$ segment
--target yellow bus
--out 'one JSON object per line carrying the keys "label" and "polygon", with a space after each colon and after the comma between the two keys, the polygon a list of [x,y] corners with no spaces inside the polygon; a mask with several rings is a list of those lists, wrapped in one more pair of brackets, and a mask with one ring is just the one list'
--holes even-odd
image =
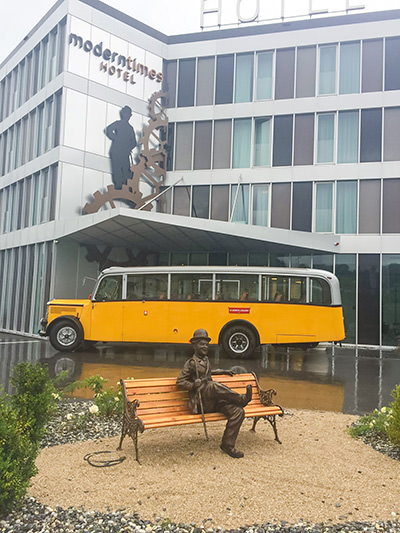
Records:
{"label": "yellow bus", "polygon": [[339,282],[335,275],[323,270],[295,268],[204,266],[172,266],[168,267],[112,267],[105,270],[99,276],[92,295],[86,300],[55,299],[49,302],[47,317],[41,320],[41,336],[49,336],[51,344],[59,351],[75,351],[83,342],[188,343],[194,330],[201,327],[208,331],[212,344],[219,344],[226,354],[234,358],[247,358],[261,344],[301,344],[308,347],[327,341],[339,342],[345,337]]}

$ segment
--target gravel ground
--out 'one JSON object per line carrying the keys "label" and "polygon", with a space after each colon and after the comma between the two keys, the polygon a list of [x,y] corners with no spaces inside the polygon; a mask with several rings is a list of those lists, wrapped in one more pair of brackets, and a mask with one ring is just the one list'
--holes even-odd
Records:
{"label": "gravel ground", "polygon": [[[123,452],[115,452],[120,430],[120,420],[78,415],[87,412],[91,402],[70,401],[61,403],[57,416],[52,420],[37,462],[39,471],[21,508],[0,520],[0,533],[25,532],[59,533],[75,531],[104,533],[165,531],[216,532],[333,532],[380,531],[400,533],[400,451],[381,441],[363,443],[348,436],[345,430],[357,417],[335,413],[308,411],[294,411],[278,421],[278,429],[283,445],[274,442],[271,428],[260,421],[256,435],[248,431],[250,423],[245,421],[238,439],[238,447],[246,453],[244,459],[234,460],[219,451],[218,445],[224,423],[214,423],[209,426],[210,442],[206,442],[199,425],[182,427],[177,441],[177,428],[148,431],[139,437],[141,465],[135,462],[133,446],[129,438],[124,441]],[[83,460],[87,453],[106,450],[111,454],[92,456],[94,462],[126,456],[123,462],[107,468],[94,468]]]}

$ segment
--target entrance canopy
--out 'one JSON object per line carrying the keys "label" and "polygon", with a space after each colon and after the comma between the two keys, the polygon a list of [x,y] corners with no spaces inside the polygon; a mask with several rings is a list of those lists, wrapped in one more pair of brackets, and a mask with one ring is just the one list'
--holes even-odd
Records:
{"label": "entrance canopy", "polygon": [[305,232],[228,222],[142,211],[122,207],[118,207],[93,214],[56,222],[55,227],[55,239],[67,239],[76,241],[83,245],[100,245],[132,247],[150,252],[182,251],[203,252],[261,252],[270,251],[278,253],[288,252],[297,253],[313,252],[318,253],[338,253],[338,235]]}

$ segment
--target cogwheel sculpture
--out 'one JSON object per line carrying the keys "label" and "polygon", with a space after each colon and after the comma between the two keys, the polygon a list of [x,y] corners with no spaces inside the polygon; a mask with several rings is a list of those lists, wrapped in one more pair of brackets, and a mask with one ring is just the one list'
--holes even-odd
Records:
{"label": "cogwheel sculpture", "polygon": [[[131,166],[132,176],[120,189],[115,189],[114,185],[108,185],[106,191],[96,191],[93,195],[93,199],[84,206],[83,212],[87,214],[95,213],[108,204],[114,209],[116,200],[122,201],[136,209],[151,210],[151,200],[159,194],[161,186],[165,183],[166,173],[166,152],[168,125],[168,119],[162,101],[167,95],[163,91],[153,93],[149,100],[149,113],[150,119],[148,125],[144,127],[142,136],[139,142],[142,146],[138,162]],[[140,180],[150,185],[153,192],[145,197],[140,190]]]}

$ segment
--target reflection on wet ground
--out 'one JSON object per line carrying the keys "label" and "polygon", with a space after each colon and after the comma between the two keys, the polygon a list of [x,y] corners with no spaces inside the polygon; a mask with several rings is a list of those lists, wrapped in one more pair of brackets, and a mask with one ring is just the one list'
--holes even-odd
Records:
{"label": "reflection on wet ground", "polygon": [[[251,359],[240,361],[228,358],[215,346],[210,347],[209,357],[213,368],[229,368],[238,365],[256,373],[263,389],[274,388],[278,391],[275,401],[286,408],[317,409],[359,414],[387,405],[391,400],[390,394],[396,384],[400,383],[400,349],[384,351],[326,345],[321,345],[313,349],[306,350],[290,347],[264,346],[253,354]],[[92,350],[66,354],[56,352],[45,340],[0,333],[0,383],[7,392],[11,392],[10,378],[14,366],[20,361],[41,362],[47,364],[52,378],[67,368],[73,381],[97,374],[109,380],[108,384],[114,387],[121,377],[147,377],[176,376],[185,361],[192,353],[190,345],[124,345],[98,344]],[[78,395],[85,398],[85,391],[79,390]]]}

